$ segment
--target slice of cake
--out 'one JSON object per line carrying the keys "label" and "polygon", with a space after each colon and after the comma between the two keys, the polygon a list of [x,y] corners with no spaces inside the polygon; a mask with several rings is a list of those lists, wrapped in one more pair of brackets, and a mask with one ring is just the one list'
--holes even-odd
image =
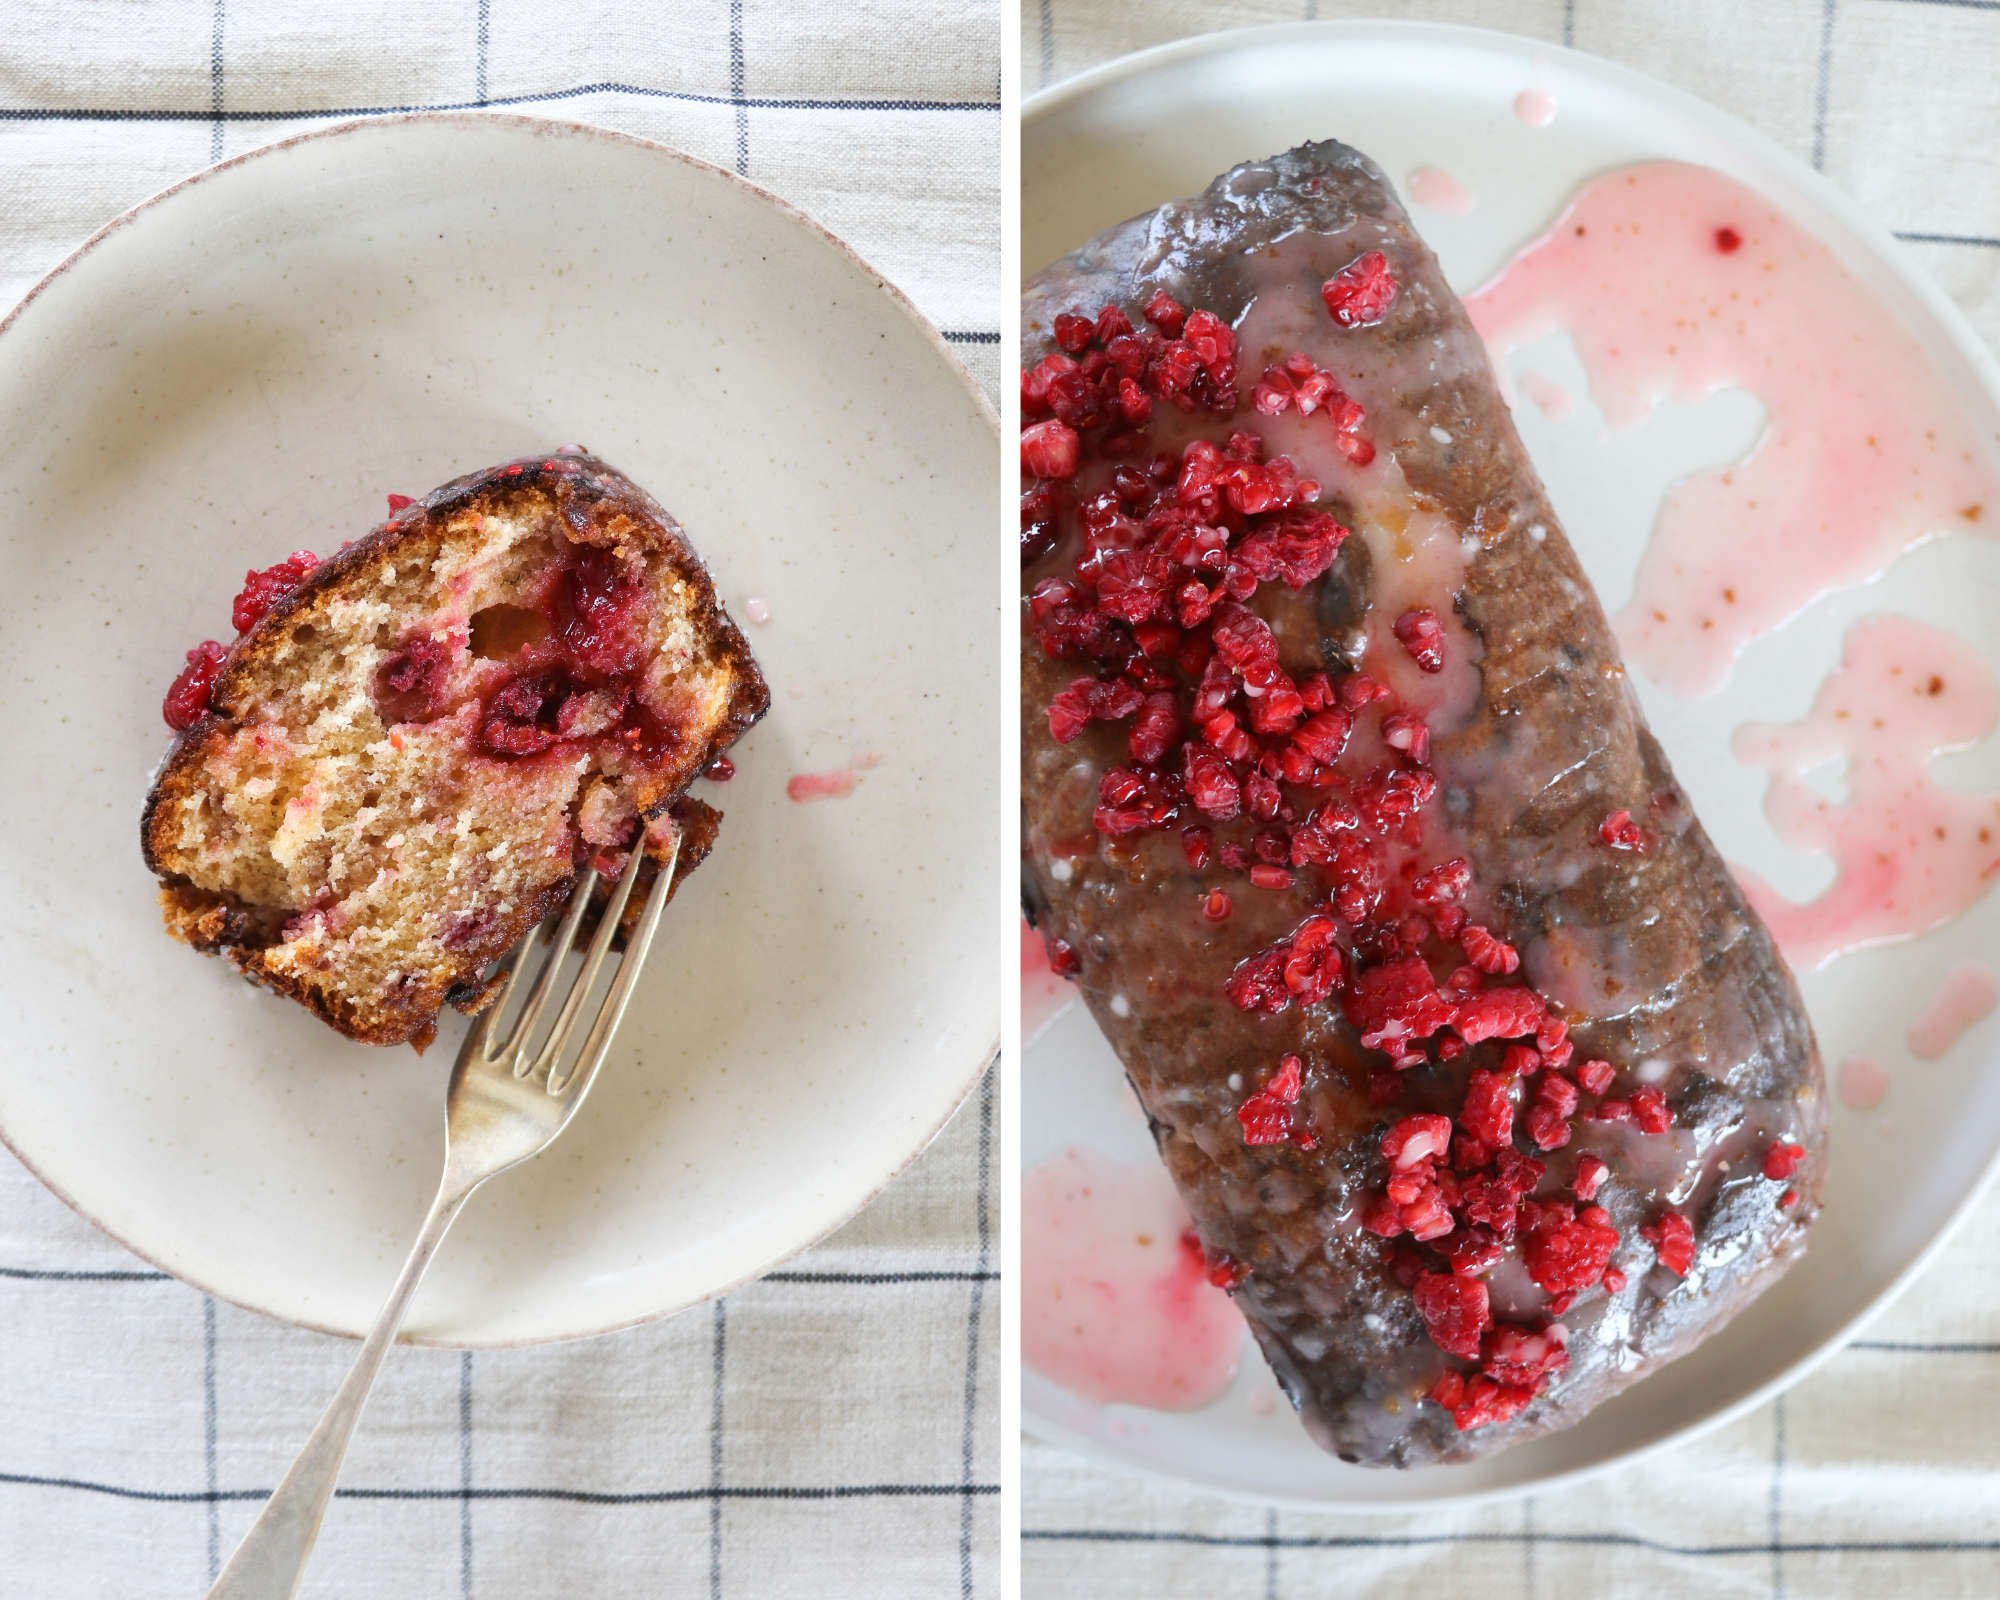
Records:
{"label": "slice of cake", "polygon": [[711,767],[768,706],[768,687],[678,524],[633,483],[591,455],[563,452],[460,478],[417,502],[393,498],[391,520],[321,563],[304,551],[250,578],[235,605],[236,642],[198,646],[165,700],[165,717],[180,734],[147,800],[141,831],[146,864],[159,876],[167,931],[199,950],[223,953],[250,978],[300,1001],[345,1035],[368,1043],[427,1045],[444,1002],[476,1007],[489,965],[567,896],[581,868],[616,872],[639,842],[656,861],[680,834],[675,883],[709,852],[720,815],[683,791]]}

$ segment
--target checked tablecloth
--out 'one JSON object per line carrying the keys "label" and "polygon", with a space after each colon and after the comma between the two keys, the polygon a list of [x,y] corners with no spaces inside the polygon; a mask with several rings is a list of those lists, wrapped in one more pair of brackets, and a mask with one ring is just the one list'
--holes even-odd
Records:
{"label": "checked tablecloth", "polygon": [[[1029,1439],[1023,1450],[1024,1594],[1037,1597],[1415,1597],[1740,1596],[1749,1597],[2000,1597],[2000,1193],[1989,1193],[1947,1251],[1865,1337],[1773,1404],[1680,1449],[1576,1487],[1474,1511],[1358,1518],[1261,1509],[1090,1466]],[[1231,26],[1338,16],[1393,16],[1500,28],[1604,55],[1705,97],[1791,147],[1885,220],[1990,341],[2000,346],[2000,0],[1222,0],[1023,0],[1024,94],[1129,51]]]}
{"label": "checked tablecloth", "polygon": [[[669,1322],[570,1345],[477,1353],[393,1351],[351,1455],[304,1592],[353,1600],[664,1596],[993,1596],[998,1582],[997,1196],[988,1184],[996,1129],[990,1077],[925,1156],[848,1228],[763,1281]],[[961,0],[569,0],[335,0],[140,0],[89,4],[12,0],[0,10],[0,311],[117,212],[212,161],[358,113],[486,105],[601,124],[677,146],[771,187],[851,243],[934,320],[989,389],[998,371],[999,16],[995,5]],[[198,1596],[298,1447],[356,1350],[217,1303],[155,1272],[94,1231],[0,1153],[0,1321],[9,1355],[0,1390],[0,1596],[58,1600]]]}

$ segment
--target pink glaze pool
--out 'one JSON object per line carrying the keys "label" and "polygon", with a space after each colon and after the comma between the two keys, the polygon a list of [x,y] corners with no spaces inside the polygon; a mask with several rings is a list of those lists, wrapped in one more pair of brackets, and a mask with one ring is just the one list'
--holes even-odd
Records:
{"label": "pink glaze pool", "polygon": [[[1739,759],[1772,774],[1764,806],[1776,833],[1791,847],[1831,856],[1837,876],[1826,890],[1805,906],[1789,901],[1753,874],[1737,868],[1738,879],[1793,965],[1809,970],[1850,949],[1922,933],[1965,911],[1983,895],[2000,869],[2000,796],[1940,787],[1927,770],[1934,756],[1978,742],[2000,722],[2000,686],[1980,655],[1948,633],[1905,618],[1878,615],[1856,623],[1846,636],[1841,663],[1822,685],[1806,718],[1792,725],[1750,724],[1738,730],[1733,746]],[[1844,762],[1844,798],[1830,800],[1805,781],[1805,773],[1832,761]]]}
{"label": "pink glaze pool", "polygon": [[1210,1403],[1230,1385],[1245,1341],[1245,1324],[1226,1293],[1208,1283],[1205,1262],[1169,1176],[1155,1161],[1130,1166],[1072,1147],[1028,1173],[1022,1191],[1022,1354],[1028,1366],[1068,1391],[1098,1404],[1119,1402],[1163,1410],[1188,1410]]}
{"label": "pink glaze pool", "polygon": [[1510,352],[1556,329],[1568,330],[1598,403],[1613,428],[1636,424],[1664,397],[1695,402],[1727,386],[1750,390],[1768,413],[1762,438],[1741,462],[1682,480],[1663,502],[1630,601],[1614,622],[1627,659],[1664,687],[1689,698],[1718,690],[1747,641],[1780,625],[1826,592],[1873,579],[1911,545],[1938,531],[1985,532],[2000,526],[2000,490],[1993,463],[1917,342],[1829,248],[1743,185],[1709,168],[1664,161],[1616,170],[1584,186],[1552,228],[1466,303],[1500,368]]}

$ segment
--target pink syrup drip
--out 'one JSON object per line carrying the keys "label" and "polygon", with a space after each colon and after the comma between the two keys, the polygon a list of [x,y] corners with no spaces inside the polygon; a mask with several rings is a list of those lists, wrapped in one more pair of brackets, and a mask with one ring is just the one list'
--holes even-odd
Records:
{"label": "pink syrup drip", "polygon": [[2000,985],[1990,968],[1978,963],[1964,963],[1952,969],[1928,1008],[1907,1031],[1906,1042],[1912,1054],[1922,1060],[1934,1060],[1946,1055],[1968,1029],[1992,1013],[2000,1002]]}
{"label": "pink syrup drip", "polygon": [[[1833,884],[1806,905],[1795,904],[1740,867],[1736,876],[1789,959],[1800,969],[1813,969],[1849,950],[1919,934],[1964,912],[1983,895],[2000,867],[2000,796],[1942,788],[1928,774],[1934,756],[1974,744],[2000,724],[2000,686],[1981,657],[1948,633],[1902,617],[1878,616],[1857,621],[1846,635],[1840,664],[1822,684],[1805,719],[1793,724],[1749,724],[1737,730],[1732,746],[1738,759],[1771,772],[1764,808],[1778,836],[1796,849],[1829,855],[1836,865]],[[1833,760],[1845,760],[1844,799],[1829,800],[1804,780],[1804,773]]]}
{"label": "pink syrup drip", "polygon": [[1547,127],[1554,119],[1557,112],[1557,103],[1552,95],[1542,90],[1528,89],[1517,95],[1513,103],[1513,111],[1517,119],[1525,125],[1534,128]]}
{"label": "pink syrup drip", "polygon": [[1408,179],[1408,191],[1415,204],[1450,215],[1465,215],[1476,209],[1477,199],[1473,191],[1452,175],[1436,167],[1424,166],[1413,170]]}
{"label": "pink syrup drip", "polygon": [[1044,941],[1023,917],[1020,923],[1021,996],[1021,1038],[1025,1044],[1041,1031],[1074,997],[1074,986],[1051,969]]}
{"label": "pink syrup drip", "polygon": [[1871,1110],[1880,1105],[1886,1096],[1889,1088],[1888,1076],[1880,1064],[1867,1057],[1850,1057],[1843,1061],[1838,1071],[1836,1092],[1842,1105],[1857,1111]]}
{"label": "pink syrup drip", "polygon": [[794,803],[845,797],[852,794],[858,782],[855,772],[844,767],[821,772],[803,772],[792,775],[787,782],[787,795]]}
{"label": "pink syrup drip", "polygon": [[1567,389],[1555,381],[1539,373],[1525,372],[1516,379],[1516,386],[1539,410],[1556,422],[1566,420],[1574,414],[1574,398]]}
{"label": "pink syrup drip", "polygon": [[1615,170],[1584,186],[1552,228],[1466,303],[1498,366],[1517,348],[1558,329],[1567,329],[1601,410],[1614,428],[1639,423],[1667,396],[1691,403],[1729,386],[1750,390],[1766,408],[1766,428],[1748,455],[1728,467],[1686,477],[1664,499],[1629,602],[1614,622],[1627,657],[1670,692],[1694,698],[1721,688],[1742,648],[1832,590],[1869,581],[1927,535],[2000,526],[2000,481],[1961,404],[1889,305],[1848,271],[1831,249],[1742,184],[1704,167],[1656,162]]}
{"label": "pink syrup drip", "polygon": [[1205,1261],[1170,1177],[1154,1162],[1130,1166],[1072,1147],[1029,1172],[1022,1186],[1021,1349],[1026,1365],[1070,1392],[1098,1404],[1123,1403],[1163,1410],[1189,1410],[1212,1402],[1229,1387],[1244,1343],[1245,1325],[1226,1293],[1207,1282]]}

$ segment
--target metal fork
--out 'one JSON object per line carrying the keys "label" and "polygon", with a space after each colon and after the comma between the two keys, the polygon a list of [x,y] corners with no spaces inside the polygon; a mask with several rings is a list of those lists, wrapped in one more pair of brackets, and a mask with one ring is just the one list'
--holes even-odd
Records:
{"label": "metal fork", "polygon": [[[302,1450],[210,1590],[208,1600],[290,1600],[298,1589],[362,1408],[421,1277],[459,1210],[479,1185],[545,1149],[569,1122],[590,1087],[630,997],[671,887],[679,838],[657,876],[609,989],[578,1052],[568,1050],[586,1000],[611,948],[645,856],[642,839],[617,883],[580,971],[540,1047],[535,1036],[600,876],[583,873],[552,939],[543,924],[510,956],[498,998],[476,1020],[455,1063],[446,1099],[446,1157],[437,1195],[386,1303],[349,1374],[326,1409]],[[515,1022],[502,1034],[501,1023],[530,952],[546,942],[550,952]]]}

